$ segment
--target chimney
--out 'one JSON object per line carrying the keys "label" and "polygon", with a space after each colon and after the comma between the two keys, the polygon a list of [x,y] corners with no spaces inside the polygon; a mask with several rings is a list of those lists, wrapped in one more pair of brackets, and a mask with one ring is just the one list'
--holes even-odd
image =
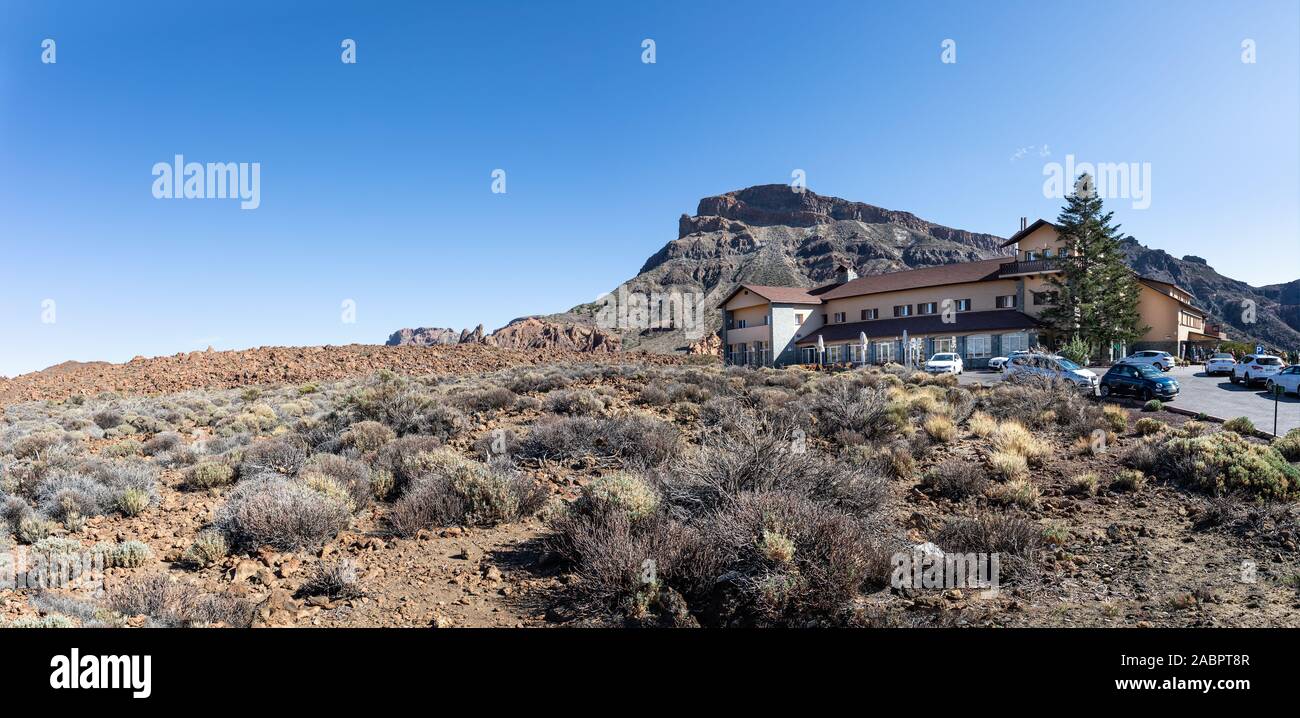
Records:
{"label": "chimney", "polygon": [[1021,232],[1026,229],[1028,224],[1027,217],[1023,216],[1020,219],[1020,226],[1019,228]]}
{"label": "chimney", "polygon": [[836,283],[843,284],[858,278],[856,271],[851,266],[846,263],[841,263],[836,268]]}

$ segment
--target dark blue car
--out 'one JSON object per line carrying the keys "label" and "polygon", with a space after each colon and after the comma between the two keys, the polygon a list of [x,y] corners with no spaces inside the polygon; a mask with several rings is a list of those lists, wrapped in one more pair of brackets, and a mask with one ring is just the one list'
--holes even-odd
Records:
{"label": "dark blue car", "polygon": [[1099,396],[1122,395],[1138,397],[1144,400],[1159,399],[1165,401],[1171,400],[1178,394],[1180,389],[1176,380],[1163,374],[1152,365],[1128,364],[1116,364],[1100,379]]}

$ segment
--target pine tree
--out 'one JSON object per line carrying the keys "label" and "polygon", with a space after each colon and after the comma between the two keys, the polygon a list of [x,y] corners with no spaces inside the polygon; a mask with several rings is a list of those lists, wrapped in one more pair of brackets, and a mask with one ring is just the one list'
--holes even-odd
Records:
{"label": "pine tree", "polygon": [[1138,305],[1140,289],[1135,275],[1124,262],[1120,244],[1126,238],[1112,222],[1113,212],[1103,212],[1103,202],[1097,195],[1092,178],[1086,174],[1080,177],[1056,221],[1064,254],[1057,259],[1061,271],[1048,276],[1047,282],[1057,292],[1056,303],[1042,312],[1040,318],[1060,341],[1078,339],[1101,353],[1116,342],[1132,343],[1143,335],[1148,327],[1141,326]]}

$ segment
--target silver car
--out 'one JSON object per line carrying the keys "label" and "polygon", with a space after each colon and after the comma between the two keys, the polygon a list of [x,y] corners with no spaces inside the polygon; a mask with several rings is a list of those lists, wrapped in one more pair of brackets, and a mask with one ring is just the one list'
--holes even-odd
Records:
{"label": "silver car", "polygon": [[1169,371],[1175,364],[1175,360],[1173,356],[1167,352],[1151,350],[1137,352],[1120,360],[1116,363],[1120,364],[1135,365],[1148,365],[1153,366],[1161,371]]}
{"label": "silver car", "polygon": [[1225,375],[1231,374],[1236,363],[1234,357],[1228,353],[1216,353],[1206,360],[1205,365],[1205,373],[1210,376],[1222,374]]}

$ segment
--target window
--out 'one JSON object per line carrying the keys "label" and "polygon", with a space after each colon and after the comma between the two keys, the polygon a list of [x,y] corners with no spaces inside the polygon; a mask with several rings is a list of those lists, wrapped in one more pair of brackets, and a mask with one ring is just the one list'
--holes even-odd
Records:
{"label": "window", "polygon": [[907,305],[897,305],[893,307],[893,317],[907,317],[912,315],[913,306],[909,304]]}
{"label": "window", "polygon": [[1043,292],[1032,291],[1034,306],[1047,305],[1056,305],[1059,294],[1057,291],[1041,291]]}
{"label": "window", "polygon": [[808,315],[805,313],[796,313],[794,316],[796,325],[802,325],[806,319]]}
{"label": "window", "polygon": [[1010,308],[1015,308],[1017,305],[1015,295],[1005,295],[996,297],[996,307],[1001,309]]}
{"label": "window", "polygon": [[823,324],[827,324],[828,315],[824,313],[821,315],[821,319]]}
{"label": "window", "polygon": [[990,335],[985,334],[983,335],[972,335],[967,337],[966,342],[966,357],[972,359],[978,359],[989,358],[991,355],[991,339]]}
{"label": "window", "polygon": [[887,340],[876,342],[874,346],[875,352],[875,361],[879,363],[884,363],[894,361],[894,356],[895,342]]}
{"label": "window", "polygon": [[842,323],[846,321],[846,312],[838,312],[834,314],[834,319],[835,323]]}
{"label": "window", "polygon": [[970,311],[972,299],[967,298],[965,299],[960,299],[954,300],[954,307],[956,312],[963,312]]}
{"label": "window", "polygon": [[737,321],[737,327],[742,329],[747,327],[747,320],[742,319]]}
{"label": "window", "polygon": [[1001,335],[1001,351],[1002,355],[1006,355],[1013,351],[1027,351],[1028,347],[1028,338],[1026,334],[1022,333],[1015,333]]}
{"label": "window", "polygon": [[878,309],[872,308],[874,309],[865,309],[861,310],[861,320],[873,320],[878,319]]}
{"label": "window", "polygon": [[1053,254],[1053,250],[1050,248],[1044,248],[1042,255],[1044,259],[1051,258]]}
{"label": "window", "polygon": [[937,304],[934,302],[925,302],[917,305],[917,313],[920,315],[931,315],[937,313]]}
{"label": "window", "polygon": [[1032,250],[1027,250],[1025,253],[1025,261],[1035,261],[1038,257],[1036,252]]}
{"label": "window", "polygon": [[936,337],[934,340],[934,347],[933,351],[936,353],[951,353],[955,352],[956,346],[956,337]]}

